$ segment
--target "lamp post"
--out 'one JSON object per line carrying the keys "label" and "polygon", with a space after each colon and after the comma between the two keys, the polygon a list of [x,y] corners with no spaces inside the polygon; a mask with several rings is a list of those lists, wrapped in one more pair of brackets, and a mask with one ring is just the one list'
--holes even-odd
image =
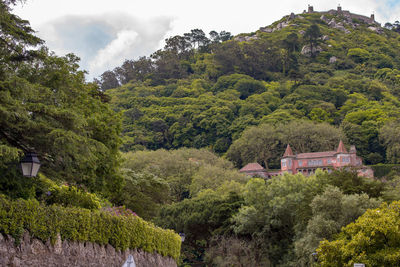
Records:
{"label": "lamp post", "polygon": [[20,165],[22,170],[23,176],[28,177],[36,177],[37,174],[40,167],[40,162],[38,158],[36,153],[31,152],[27,152],[29,153],[26,153],[24,158],[21,160]]}
{"label": "lamp post", "polygon": [[181,242],[184,242],[185,240],[185,234],[183,233],[179,233],[179,235],[181,238]]}

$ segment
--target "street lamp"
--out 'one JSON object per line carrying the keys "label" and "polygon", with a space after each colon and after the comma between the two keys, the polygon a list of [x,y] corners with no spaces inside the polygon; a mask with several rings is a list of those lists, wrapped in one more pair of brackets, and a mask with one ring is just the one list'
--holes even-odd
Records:
{"label": "street lamp", "polygon": [[29,153],[26,153],[24,158],[22,159],[20,163],[23,175],[23,176],[28,177],[36,177],[37,174],[40,167],[40,162],[38,158],[36,153],[31,152],[27,152]]}
{"label": "street lamp", "polygon": [[185,234],[183,233],[179,233],[179,235],[181,238],[181,242],[184,242],[185,240]]}
{"label": "street lamp", "polygon": [[317,252],[313,252],[312,255],[314,262],[318,262],[318,253]]}

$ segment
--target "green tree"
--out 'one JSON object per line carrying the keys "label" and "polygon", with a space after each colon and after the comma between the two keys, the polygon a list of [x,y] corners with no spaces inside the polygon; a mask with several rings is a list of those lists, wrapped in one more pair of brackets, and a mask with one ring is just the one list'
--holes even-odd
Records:
{"label": "green tree", "polygon": [[168,183],[164,179],[160,178],[153,174],[146,172],[137,173],[128,169],[124,173],[124,186],[122,190],[122,193],[119,197],[119,202],[136,213],[141,217],[147,220],[154,218],[158,213],[159,209],[162,205],[170,202],[171,200]]}
{"label": "green tree", "polygon": [[283,47],[289,51],[290,52],[295,52],[299,50],[300,46],[300,42],[297,34],[295,33],[291,33],[282,41]]}
{"label": "green tree", "polygon": [[276,125],[270,124],[264,124],[252,127],[244,131],[241,137],[233,142],[227,153],[227,157],[231,160],[239,167],[251,162],[256,162],[263,163],[267,168],[270,164],[275,167],[279,167],[280,159],[284,152],[288,143],[299,152],[303,153],[308,152],[325,151],[335,149],[343,135],[340,130],[326,123],[318,124],[308,121],[293,121],[285,124],[281,123]]}
{"label": "green tree", "polygon": [[202,264],[206,248],[208,247],[212,237],[219,235],[232,235],[230,218],[238,210],[242,203],[242,197],[235,192],[229,191],[219,192],[208,190],[201,193],[195,197],[190,199],[186,199],[180,202],[171,205],[163,206],[159,215],[156,219],[157,224],[165,228],[174,229],[175,231],[185,233],[185,241],[182,248],[183,250],[184,262],[190,264]]}
{"label": "green tree", "polygon": [[[0,96],[0,152],[3,156],[0,160],[0,166],[6,166],[9,171],[23,153],[32,150],[37,152],[42,163],[41,171],[49,177],[73,183],[81,184],[93,191],[101,192],[108,196],[119,193],[122,180],[118,172],[119,161],[120,129],[121,122],[118,114],[111,110],[110,106],[106,103],[109,99],[101,92],[96,84],[85,82],[84,72],[79,70],[79,58],[70,53],[63,57],[58,57],[51,53],[44,47],[35,49],[35,45],[41,44],[42,40],[32,35],[33,30],[29,26],[28,22],[10,13],[10,5],[16,1],[0,1],[2,24],[0,38],[4,39],[0,46]],[[6,182],[3,175],[1,183]]]}
{"label": "green tree", "polygon": [[337,238],[330,242],[326,240],[322,241],[318,249],[318,260],[321,266],[337,266],[338,264],[344,266],[351,266],[355,263],[363,263],[367,266],[397,266],[400,260],[400,256],[398,252],[400,248],[400,216],[399,212],[400,206],[400,201],[396,201],[390,204],[384,203],[379,208],[369,210],[354,222],[347,225],[337,237]]}
{"label": "green tree", "polygon": [[330,240],[336,234],[340,232],[341,228],[354,221],[365,212],[368,208],[375,208],[379,206],[381,201],[376,199],[371,198],[366,194],[357,194],[345,195],[336,187],[330,186],[325,189],[324,193],[315,197],[310,205],[312,209],[312,217],[308,222],[307,227],[302,236],[296,240],[295,244],[296,261],[299,266],[310,266],[313,260],[312,255],[318,246],[320,241],[324,239]]}
{"label": "green tree", "polygon": [[311,26],[307,28],[303,36],[304,41],[310,46],[310,52],[312,57],[315,57],[316,53],[315,52],[316,48],[320,41],[319,39],[322,35],[322,34],[318,25],[314,24],[311,25]]}
{"label": "green tree", "polygon": [[300,174],[293,175],[289,174],[272,178],[266,182],[262,179],[254,178],[247,183],[244,193],[245,204],[240,209],[238,213],[233,217],[235,233],[256,238],[262,238],[264,245],[262,249],[269,259],[275,265],[283,262],[290,250],[296,230],[304,229],[307,222],[311,215],[311,211],[309,205],[316,194],[322,190],[315,176],[306,177]]}
{"label": "green tree", "polygon": [[370,57],[370,53],[366,50],[361,48],[353,48],[348,50],[347,56],[354,60],[355,62],[360,63],[366,62],[369,58]]}
{"label": "green tree", "polygon": [[400,163],[400,121],[392,121],[388,122],[383,126],[379,132],[379,138],[383,143],[386,148],[386,157],[388,162],[393,163]]}

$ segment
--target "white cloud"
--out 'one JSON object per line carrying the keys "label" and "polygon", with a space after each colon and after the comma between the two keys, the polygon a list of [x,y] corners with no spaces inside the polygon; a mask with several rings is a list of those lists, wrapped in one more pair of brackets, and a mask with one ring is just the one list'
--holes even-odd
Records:
{"label": "white cloud", "polygon": [[114,68],[122,64],[125,59],[133,59],[141,56],[150,54],[159,48],[169,31],[171,30],[172,18],[166,17],[159,17],[151,19],[140,19],[124,13],[117,12],[98,15],[70,15],[59,18],[46,23],[39,27],[38,35],[45,40],[50,49],[61,55],[72,52],[81,58],[81,68],[89,71],[89,79],[99,76],[103,72]]}
{"label": "white cloud", "polygon": [[[225,30],[236,34],[256,31],[259,27],[266,26],[292,12],[299,13],[306,9],[308,4],[312,4],[317,12],[336,8],[339,2],[343,9],[354,13],[368,16],[374,11],[376,20],[382,23],[400,20],[400,0],[350,0],[334,2],[330,0],[282,0],[278,1],[262,0],[205,0],[201,2],[189,4],[181,0],[162,1],[158,0],[135,1],[129,0],[115,0],[111,1],[99,0],[28,0],[24,6],[17,6],[15,10],[17,14],[31,22],[34,29],[39,30],[39,36],[46,40],[48,46],[58,54],[73,52],[82,58],[82,68],[90,71],[90,78],[97,76],[106,70],[111,69],[120,64],[125,59],[131,59],[150,54],[162,46],[164,38],[177,34],[182,34],[196,28],[203,29],[206,33],[212,30],[220,31]],[[123,48],[119,45],[125,40],[127,46]],[[129,37],[126,33],[131,33],[136,36]]]}
{"label": "white cloud", "polygon": [[99,50],[94,58],[89,61],[89,69],[94,73],[100,73],[106,69],[107,67],[120,65],[124,59],[128,59],[131,54],[130,48],[134,48],[136,43],[138,43],[138,32],[131,30],[123,30],[119,32],[118,31],[116,39],[112,40],[105,48]]}

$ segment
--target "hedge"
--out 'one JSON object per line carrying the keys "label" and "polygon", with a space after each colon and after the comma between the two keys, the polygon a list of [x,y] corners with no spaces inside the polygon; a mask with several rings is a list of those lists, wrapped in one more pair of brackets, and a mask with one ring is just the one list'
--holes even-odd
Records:
{"label": "hedge", "polygon": [[180,257],[181,239],[174,231],[160,228],[134,215],[124,216],[116,216],[104,211],[96,210],[92,211],[87,209],[72,207],[64,207],[56,205],[46,206],[33,199],[29,200],[20,199],[13,201],[9,200],[4,196],[0,194],[0,233],[12,235],[18,243],[25,230],[29,231],[30,235],[43,241],[51,240],[54,243],[59,232],[62,240],[71,240],[83,242],[87,241],[97,243],[102,245],[109,244],[115,248],[122,250],[139,248],[150,253],[156,252],[164,256],[170,256],[176,260]]}

